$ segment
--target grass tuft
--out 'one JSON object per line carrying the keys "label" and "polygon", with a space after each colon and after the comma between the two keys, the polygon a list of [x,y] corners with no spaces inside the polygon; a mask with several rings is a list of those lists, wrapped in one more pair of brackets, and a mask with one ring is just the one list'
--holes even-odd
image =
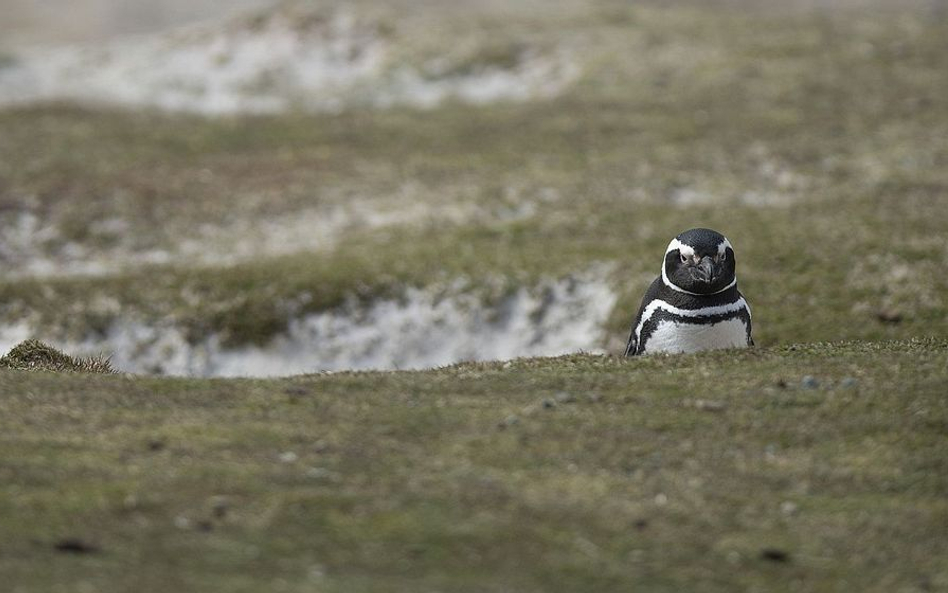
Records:
{"label": "grass tuft", "polygon": [[115,373],[108,358],[97,357],[79,358],[70,356],[38,340],[26,340],[17,345],[0,359],[0,368],[17,370],[63,372],[88,373]]}

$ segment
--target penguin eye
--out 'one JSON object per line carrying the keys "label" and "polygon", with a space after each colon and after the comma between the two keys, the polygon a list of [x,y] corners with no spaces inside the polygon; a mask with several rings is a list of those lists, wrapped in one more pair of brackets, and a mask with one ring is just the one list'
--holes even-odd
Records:
{"label": "penguin eye", "polygon": [[727,260],[727,255],[725,250],[720,256],[720,261],[723,262]]}
{"label": "penguin eye", "polygon": [[684,254],[680,254],[680,260],[682,263],[686,263],[687,262],[687,258]]}

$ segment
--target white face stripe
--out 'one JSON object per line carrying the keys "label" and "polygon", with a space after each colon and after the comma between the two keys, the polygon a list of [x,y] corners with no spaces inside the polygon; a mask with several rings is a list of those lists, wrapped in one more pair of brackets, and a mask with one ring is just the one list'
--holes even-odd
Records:
{"label": "white face stripe", "polygon": [[[704,295],[686,290],[678,286],[671,281],[667,274],[664,259],[663,261],[661,275],[664,284],[671,289],[682,293],[699,296],[708,296],[726,291],[736,285],[737,281],[736,277],[729,285],[720,290],[708,295]],[[695,257],[695,251],[692,246],[681,243],[677,237],[669,243],[665,253],[666,257],[672,251],[677,250],[687,258]],[[718,244],[717,249],[719,255],[723,255],[728,247],[734,249],[726,237],[722,242]]]}
{"label": "white face stripe", "polygon": [[[693,247],[683,243],[677,238],[674,238],[669,244],[665,253],[666,255],[675,250],[679,250],[681,254],[687,257],[692,257],[695,255],[695,251]],[[724,254],[727,248],[733,248],[728,239],[724,238],[722,242],[717,245],[717,250],[718,254]]]}
{"label": "white face stripe", "polygon": [[666,255],[671,252],[675,250],[679,250],[681,254],[687,257],[693,257],[695,253],[694,248],[688,245],[682,243],[676,238],[669,243],[665,253]]}
{"label": "white face stripe", "polygon": [[738,311],[746,307],[750,316],[750,311],[744,298],[742,297],[735,302],[726,304],[698,309],[680,309],[663,300],[658,299],[654,300],[648,304],[635,331],[636,343],[640,343],[642,329],[647,321],[660,309],[664,310],[678,316],[694,318],[707,317],[726,314]]}

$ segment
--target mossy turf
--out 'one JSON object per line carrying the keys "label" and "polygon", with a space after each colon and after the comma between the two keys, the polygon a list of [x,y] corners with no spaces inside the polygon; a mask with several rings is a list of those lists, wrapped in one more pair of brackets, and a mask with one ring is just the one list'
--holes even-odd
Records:
{"label": "mossy turf", "polygon": [[926,591],[948,589],[948,467],[944,453],[948,444],[948,342],[841,343],[639,359],[586,355],[462,365],[427,372],[317,374],[282,380],[180,380],[0,371],[0,573],[11,591],[385,591]]}

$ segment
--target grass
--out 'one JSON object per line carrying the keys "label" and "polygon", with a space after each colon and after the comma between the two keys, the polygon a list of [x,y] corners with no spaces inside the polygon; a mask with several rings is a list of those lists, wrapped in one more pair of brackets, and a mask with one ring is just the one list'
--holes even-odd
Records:
{"label": "grass", "polygon": [[[214,119],[45,104],[0,110],[0,257],[10,272],[0,279],[0,322],[28,322],[43,339],[93,340],[128,318],[184,327],[195,343],[215,333],[230,346],[267,342],[299,315],[401,294],[407,285],[447,292],[459,281],[488,301],[547,277],[563,277],[603,264],[620,298],[604,329],[603,347],[621,352],[629,322],[671,236],[693,225],[719,228],[736,244],[741,288],[754,308],[756,350],[636,360],[586,355],[462,365],[424,372],[344,373],[266,380],[195,380],[42,371],[94,366],[32,343],[0,360],[0,574],[14,591],[519,591],[948,591],[948,467],[945,462],[948,370],[948,207],[948,24],[935,14],[906,8],[801,11],[601,0],[498,15],[485,8],[469,19],[442,6],[394,20],[387,35],[412,41],[399,55],[421,60],[456,38],[452,55],[473,69],[505,64],[534,47],[562,49],[581,62],[582,76],[566,93],[551,100],[471,106]],[[320,248],[268,252],[260,223],[342,210],[393,211],[420,204],[420,220],[376,228],[359,221]],[[116,264],[97,275],[70,274],[73,265],[96,257]],[[222,265],[215,257],[233,252],[243,239],[260,249]],[[47,259],[59,273],[39,277],[25,271],[30,260]],[[147,263],[154,252],[171,254],[168,264]],[[195,252],[179,251],[183,237],[199,245]],[[39,227],[16,234],[32,215]]]}
{"label": "grass", "polygon": [[[98,591],[232,590],[343,591],[617,591],[715,591],[940,590],[948,586],[943,525],[948,519],[944,388],[948,369],[948,342],[930,341],[817,344],[784,348],[636,360],[587,355],[458,366],[425,372],[345,373],[263,381],[178,380],[0,371],[0,490],[5,538],[0,545],[0,571],[18,590],[37,591],[79,586]],[[801,382],[807,374],[817,379],[815,389]]]}
{"label": "grass", "polygon": [[18,370],[56,372],[109,373],[114,372],[108,360],[100,357],[80,358],[70,356],[44,343],[34,340],[27,340],[15,346],[6,354],[0,357],[0,368]]}

